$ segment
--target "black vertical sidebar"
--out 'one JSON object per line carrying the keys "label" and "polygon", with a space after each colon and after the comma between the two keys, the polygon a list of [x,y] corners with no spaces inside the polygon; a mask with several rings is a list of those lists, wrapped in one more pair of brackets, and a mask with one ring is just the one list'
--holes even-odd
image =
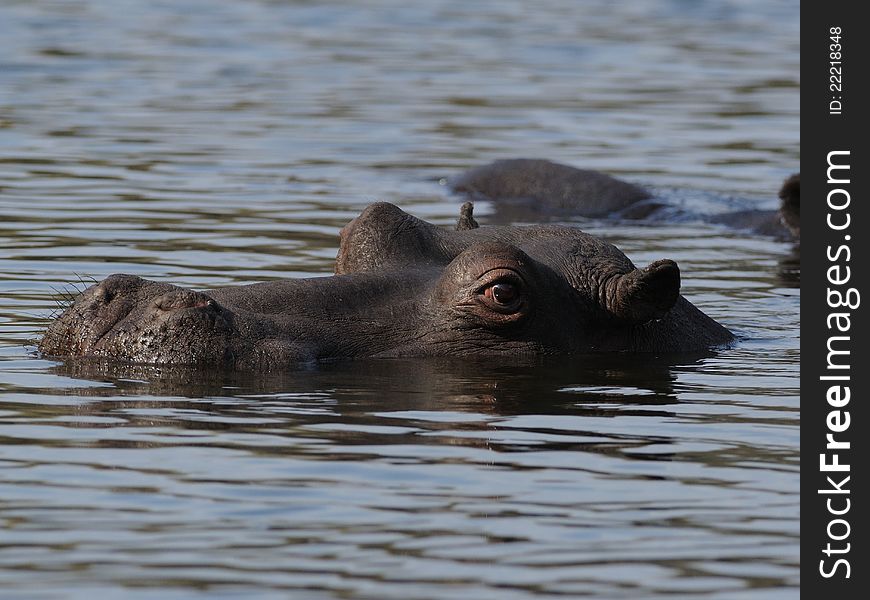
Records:
{"label": "black vertical sidebar", "polygon": [[859,490],[870,490],[870,414],[865,406],[870,402],[867,317],[870,301],[866,285],[870,259],[866,244],[870,231],[868,150],[870,131],[865,113],[870,109],[867,80],[870,63],[870,25],[861,15],[861,2],[804,2],[801,8],[801,185],[803,189],[801,228],[801,589],[806,598],[850,599],[867,597],[870,568],[867,551],[870,535],[867,529],[868,494]]}

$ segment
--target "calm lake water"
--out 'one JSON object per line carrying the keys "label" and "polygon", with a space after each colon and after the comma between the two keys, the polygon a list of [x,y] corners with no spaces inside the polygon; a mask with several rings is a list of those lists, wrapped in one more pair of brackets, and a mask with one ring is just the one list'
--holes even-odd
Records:
{"label": "calm lake water", "polygon": [[[0,8],[0,596],[12,598],[361,598],[506,600],[543,597],[795,598],[799,581],[799,262],[792,245],[700,222],[643,223],[567,220],[615,242],[638,264],[668,256],[681,263],[684,295],[741,336],[735,347],[691,357],[608,356],[515,365],[444,360],[362,361],[261,376],[62,363],[37,356],[34,346],[62,291],[119,271],[200,288],[289,277],[330,274],[340,228],[373,200],[388,200],[441,225],[454,223],[462,199],[449,194],[443,178],[497,158],[539,157],[606,171],[645,185],[699,213],[746,207],[774,208],[779,184],[799,163],[799,17],[791,1],[583,1],[286,2],[263,0],[6,0]],[[492,222],[493,206],[478,203],[479,220]]]}

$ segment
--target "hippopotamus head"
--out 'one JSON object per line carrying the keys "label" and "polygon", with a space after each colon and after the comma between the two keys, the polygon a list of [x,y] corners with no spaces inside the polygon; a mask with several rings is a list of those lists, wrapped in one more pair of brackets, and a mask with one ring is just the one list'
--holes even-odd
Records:
{"label": "hippopotamus head", "polygon": [[563,226],[477,227],[468,204],[464,206],[456,231],[440,228],[412,216],[388,203],[372,205],[343,229],[334,276],[277,281],[196,291],[128,275],[114,275],[85,290],[47,330],[38,348],[46,355],[112,357],[136,363],[181,364],[257,370],[275,369],[302,362],[340,358],[469,355],[500,357],[524,355],[574,354],[604,351],[665,352],[698,350],[731,341],[731,334],[679,296],[680,272],[673,260],[659,260],[639,270],[615,247],[576,228]]}
{"label": "hippopotamus head", "polygon": [[781,201],[780,210],[781,218],[783,223],[791,232],[796,239],[800,240],[800,173],[792,175],[784,181],[779,193],[779,197]]}

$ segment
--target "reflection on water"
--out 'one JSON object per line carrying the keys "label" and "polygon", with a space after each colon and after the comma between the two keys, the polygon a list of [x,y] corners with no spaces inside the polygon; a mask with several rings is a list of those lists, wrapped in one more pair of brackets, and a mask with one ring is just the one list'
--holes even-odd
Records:
{"label": "reflection on water", "polygon": [[[117,393],[119,386],[132,395],[139,393],[196,397],[219,395],[229,389],[261,394],[327,389],[338,395],[344,387],[367,387],[386,402],[403,404],[420,400],[400,399],[403,394],[417,395],[437,390],[449,397],[466,394],[474,398],[497,397],[500,406],[524,401],[537,392],[547,395],[535,397],[534,405],[547,404],[552,393],[559,403],[563,398],[564,387],[581,380],[599,395],[609,388],[635,386],[639,394],[674,399],[672,385],[675,378],[670,369],[673,364],[693,364],[712,355],[679,354],[647,357],[641,363],[626,355],[593,355],[568,358],[499,358],[496,364],[487,358],[378,359],[326,362],[291,372],[249,373],[208,371],[191,368],[124,364],[105,359],[70,359],[50,368],[51,373],[67,378],[91,380],[106,378],[114,383],[111,393]],[[95,390],[88,390],[87,396],[98,394]],[[547,388],[542,388],[540,379],[547,382]]]}
{"label": "reflection on water", "polygon": [[[791,2],[604,2],[330,2],[183,0],[173,2],[21,0],[0,8],[0,594],[38,598],[153,597],[453,598],[609,597],[793,598],[798,581],[798,363],[799,251],[782,241],[760,238],[690,217],[749,208],[775,208],[778,185],[798,165],[799,21]],[[610,172],[651,187],[681,211],[681,219],[646,222],[559,219],[606,237],[643,265],[664,256],[679,261],[688,298],[739,334],[735,347],[699,356],[593,356],[515,363],[441,360],[336,362],[285,373],[246,375],[40,359],[32,348],[61,291],[119,271],[201,288],[331,272],[339,229],[371,201],[387,200],[438,224],[453,225],[460,201],[439,182],[466,167],[516,156],[542,157]],[[546,218],[501,212],[483,202],[474,207],[481,223]]]}
{"label": "reflection on water", "polygon": [[[796,433],[790,408],[776,395],[754,397],[757,384],[728,372],[714,356],[647,360],[594,358],[505,366],[455,361],[365,361],[276,375],[210,374],[70,362],[11,386],[2,405],[6,495],[2,512],[10,525],[0,557],[11,572],[6,578],[21,586],[38,573],[44,584],[84,586],[93,572],[113,584],[139,587],[156,575],[161,585],[366,590],[373,586],[438,597],[482,593],[490,597],[545,592],[606,594],[613,587],[638,593],[725,590],[792,583],[797,500],[788,490],[797,474]],[[781,387],[788,376],[772,374],[762,383]],[[21,360],[17,372],[24,375],[34,361]],[[83,573],[64,572],[71,558]],[[28,546],[23,557],[12,549]]]}

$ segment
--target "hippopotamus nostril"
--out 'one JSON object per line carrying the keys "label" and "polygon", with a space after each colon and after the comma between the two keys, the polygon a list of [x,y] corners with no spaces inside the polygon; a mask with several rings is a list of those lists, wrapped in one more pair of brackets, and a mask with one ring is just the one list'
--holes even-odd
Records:
{"label": "hippopotamus nostril", "polygon": [[108,277],[93,288],[93,299],[96,303],[107,305],[117,298],[134,298],[144,286],[151,284],[138,276],[122,274],[115,274]]}
{"label": "hippopotamus nostril", "polygon": [[115,294],[104,286],[100,285],[95,289],[93,297],[95,301],[104,304],[108,304],[115,296]]}
{"label": "hippopotamus nostril", "polygon": [[159,296],[154,302],[154,305],[157,309],[165,311],[172,311],[186,309],[214,309],[218,307],[217,303],[210,297],[202,293],[189,290],[176,290]]}

